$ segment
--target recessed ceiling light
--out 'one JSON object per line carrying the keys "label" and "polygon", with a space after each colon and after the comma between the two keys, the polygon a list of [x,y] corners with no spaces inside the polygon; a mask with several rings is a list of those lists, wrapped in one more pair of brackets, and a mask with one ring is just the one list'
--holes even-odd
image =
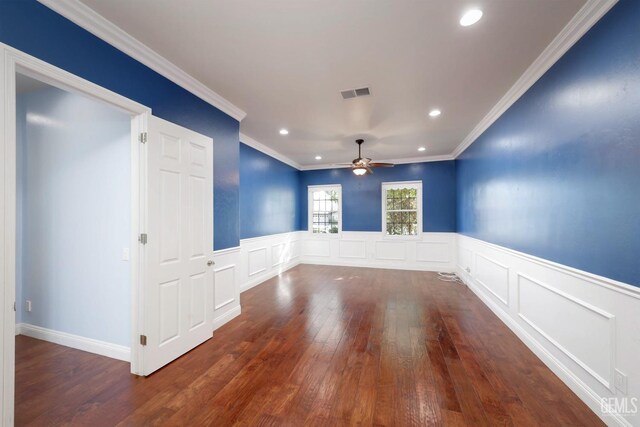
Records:
{"label": "recessed ceiling light", "polygon": [[284,129],[280,129],[279,133],[282,135],[286,135],[290,133],[289,132],[287,129],[283,128]]}
{"label": "recessed ceiling light", "polygon": [[315,160],[322,160],[322,157],[318,155],[319,156],[315,156]]}
{"label": "recessed ceiling light", "polygon": [[468,26],[472,25],[476,23],[482,18],[483,14],[482,10],[476,9],[471,9],[464,13],[459,22],[461,26]]}
{"label": "recessed ceiling light", "polygon": [[429,112],[429,116],[432,117],[436,117],[440,115],[441,113],[442,112],[438,109],[434,109]]}
{"label": "recessed ceiling light", "polygon": [[419,146],[418,151],[422,152],[426,150],[426,148],[424,147],[420,147]]}

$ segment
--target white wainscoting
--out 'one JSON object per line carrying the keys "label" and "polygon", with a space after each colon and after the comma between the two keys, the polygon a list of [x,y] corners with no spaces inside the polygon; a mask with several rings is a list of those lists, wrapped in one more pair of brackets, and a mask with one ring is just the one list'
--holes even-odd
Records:
{"label": "white wainscoting", "polygon": [[241,248],[237,247],[214,252],[214,288],[213,292],[214,302],[213,330],[217,329],[240,314],[241,313],[240,300],[240,286]]}
{"label": "white wainscoting", "polygon": [[455,259],[456,254],[455,247],[456,242],[455,233],[423,233],[420,238],[385,238],[381,232],[363,232],[343,231],[340,236],[327,237],[312,235],[306,231],[299,232],[302,244],[301,263],[313,264],[336,265],[396,269],[453,272],[456,266]]}
{"label": "white wainscoting", "polygon": [[[640,289],[618,282],[458,234],[457,239],[457,272],[467,284],[504,323],[514,331],[525,344],[609,425],[640,425],[640,414],[626,418],[619,414],[608,415],[601,412],[601,398],[640,398]],[[626,395],[615,387],[616,369],[627,376],[627,390]]]}
{"label": "white wainscoting", "polygon": [[240,240],[240,259],[239,280],[241,292],[247,290],[279,274],[300,263],[301,253],[301,232],[291,232]]}
{"label": "white wainscoting", "polygon": [[306,231],[298,231],[240,240],[240,267],[239,272],[240,290],[245,291],[301,263],[314,264],[352,266],[379,268],[453,272],[455,268],[455,233],[424,233],[420,239],[391,239],[383,237],[380,232],[342,232],[340,236],[314,236]]}

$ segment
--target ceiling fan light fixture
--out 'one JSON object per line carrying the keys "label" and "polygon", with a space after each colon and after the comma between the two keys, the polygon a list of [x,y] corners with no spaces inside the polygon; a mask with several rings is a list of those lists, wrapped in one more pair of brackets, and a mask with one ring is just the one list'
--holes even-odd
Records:
{"label": "ceiling fan light fixture", "polygon": [[367,173],[367,169],[363,167],[356,167],[352,169],[353,173],[358,176],[361,176]]}
{"label": "ceiling fan light fixture", "polygon": [[364,141],[363,139],[358,139],[354,142],[356,142],[358,146],[358,157],[348,164],[340,164],[337,166],[350,166],[353,173],[357,176],[362,176],[366,174],[372,174],[373,172],[372,168],[384,167],[386,168],[395,166],[391,163],[379,162],[373,162],[372,159],[362,156],[362,152],[361,148]]}

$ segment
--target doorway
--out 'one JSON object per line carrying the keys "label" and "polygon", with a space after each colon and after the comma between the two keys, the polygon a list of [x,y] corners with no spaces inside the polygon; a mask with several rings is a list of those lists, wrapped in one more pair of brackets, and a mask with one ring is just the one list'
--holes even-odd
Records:
{"label": "doorway", "polygon": [[[3,279],[0,300],[2,323],[1,415],[3,424],[12,425],[14,421],[15,359],[15,334],[18,303],[22,312],[17,318],[26,319],[43,304],[32,298],[30,312],[23,288],[17,300],[16,289],[18,248],[16,244],[19,231],[18,176],[19,149],[17,122],[17,100],[16,81],[24,76],[75,95],[79,95],[124,114],[130,121],[130,215],[129,246],[124,246],[121,239],[113,245],[121,262],[129,256],[130,287],[129,354],[131,374],[148,375],[211,337],[213,329],[213,139],[153,116],[149,108],[10,47],[0,43],[0,127],[5,131],[0,133],[0,198],[4,202],[0,205],[1,239],[4,253],[0,265],[0,275]],[[96,218],[78,215],[77,221],[109,221],[102,211]],[[35,261],[22,259],[22,272],[25,264]],[[44,120],[35,114],[31,120]],[[89,132],[83,139],[92,139]],[[123,343],[123,335],[116,339]],[[88,242],[95,246],[101,242]]]}
{"label": "doorway", "polygon": [[[16,318],[15,423],[19,425],[51,420],[61,401],[71,402],[74,396],[59,386],[61,382],[80,391],[80,397],[94,390],[82,390],[87,378],[107,378],[117,372],[124,374],[129,370],[131,335],[131,279],[130,262],[131,210],[131,119],[128,114],[92,98],[58,88],[31,77],[16,73]],[[111,363],[106,358],[116,359],[117,371],[104,369]]]}
{"label": "doorway", "polygon": [[[25,160],[25,147],[18,139],[28,119],[31,124],[50,129],[63,124],[34,110],[27,116],[24,105],[18,102],[18,96],[30,91],[34,93],[41,89],[49,90],[50,104],[69,102],[62,95],[73,95],[93,104],[93,108],[108,108],[128,124],[127,148],[121,145],[120,149],[129,151],[125,194],[128,199],[128,212],[123,215],[128,231],[125,245],[120,246],[120,258],[124,257],[123,248],[129,248],[129,262],[119,273],[128,276],[125,284],[128,295],[127,331],[118,330],[117,337],[106,337],[104,328],[100,340],[89,339],[80,344],[103,344],[109,341],[117,343],[110,348],[110,357],[130,358],[132,373],[138,373],[141,352],[133,337],[142,325],[138,316],[143,314],[139,311],[140,276],[144,268],[139,264],[142,251],[138,242],[139,231],[146,219],[139,215],[146,188],[141,186],[140,173],[144,153],[139,146],[138,135],[145,131],[150,109],[10,47],[0,44],[0,126],[3,130],[0,134],[0,174],[2,181],[0,188],[2,203],[0,207],[3,252],[0,274],[2,281],[0,296],[2,323],[2,368],[0,372],[2,404],[0,408],[3,425],[14,425],[15,359],[16,320],[33,322],[35,327],[25,327],[33,334],[45,332],[55,339],[70,339],[80,336],[87,325],[80,325],[70,333],[64,330],[52,335],[53,328],[64,329],[71,323],[69,313],[53,313],[45,309],[50,302],[60,298],[60,288],[53,294],[31,291],[42,284],[39,270],[51,271],[51,265],[41,269],[36,259],[23,259],[23,243],[37,252],[45,234],[59,232],[51,227],[29,230],[25,240],[23,208],[25,203],[30,209],[29,223],[38,223],[43,213],[37,204],[48,197],[56,203],[71,195],[57,192],[38,174],[54,167],[58,152],[35,153],[36,167],[24,168],[18,164]],[[29,189],[35,182],[40,196],[24,201],[18,193],[24,185]],[[63,261],[87,254],[73,253],[74,248],[67,247],[68,253],[58,254]],[[73,182],[65,174],[68,168],[55,168],[64,172],[57,177],[71,186]],[[54,145],[46,146],[42,137],[41,149],[50,149]],[[82,151],[68,151],[80,159]],[[93,352],[106,351],[94,347],[85,349]],[[73,227],[67,223],[62,228],[69,232]],[[71,310],[81,313],[82,307],[74,306]],[[29,267],[29,274],[24,278],[25,264]],[[128,357],[120,350],[130,347]],[[82,207],[82,203],[71,200],[75,207]],[[24,297],[29,292],[30,308]],[[32,282],[22,287],[25,278]],[[24,332],[23,325],[19,325],[18,332]],[[22,111],[23,122],[18,126]],[[81,295],[74,298],[86,301]]]}
{"label": "doorway", "polygon": [[131,210],[131,155],[130,151],[131,125],[129,115],[91,98],[63,90],[22,74],[17,73],[16,81],[16,335],[23,335],[130,362],[131,324],[131,279],[130,262]]}

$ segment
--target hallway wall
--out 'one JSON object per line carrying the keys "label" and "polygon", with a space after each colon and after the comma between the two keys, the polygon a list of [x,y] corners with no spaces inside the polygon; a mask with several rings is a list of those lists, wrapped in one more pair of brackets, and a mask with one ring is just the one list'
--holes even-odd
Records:
{"label": "hallway wall", "polygon": [[[131,290],[130,263],[122,259],[124,248],[129,248],[131,236],[130,117],[99,102],[55,88],[51,87],[18,95],[17,186],[18,215],[17,246],[17,322],[129,347],[131,327]],[[26,312],[25,300],[32,300],[32,312]]]}

